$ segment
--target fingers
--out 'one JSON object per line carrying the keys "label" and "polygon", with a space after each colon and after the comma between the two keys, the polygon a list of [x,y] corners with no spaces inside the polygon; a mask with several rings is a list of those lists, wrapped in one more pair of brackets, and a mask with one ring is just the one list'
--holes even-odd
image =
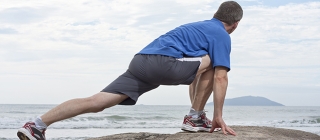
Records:
{"label": "fingers", "polygon": [[236,132],[232,129],[229,127],[225,125],[222,125],[220,129],[219,126],[215,123],[213,123],[211,128],[209,132],[211,133],[215,131],[217,129],[219,132],[219,128],[223,133],[225,135],[230,134],[234,136],[236,136]]}
{"label": "fingers", "polygon": [[236,132],[232,129],[229,127],[227,127],[226,131],[230,134],[236,136]]}
{"label": "fingers", "polygon": [[227,135],[226,129],[225,126],[221,126],[222,132],[225,134],[223,135]]}
{"label": "fingers", "polygon": [[224,135],[230,134],[234,136],[236,136],[236,132],[232,129],[226,125],[222,119],[221,120],[217,119],[218,120],[214,119],[213,118],[212,125],[212,126],[209,132],[211,133],[216,129],[220,128],[220,131],[221,129]]}
{"label": "fingers", "polygon": [[212,133],[213,132],[215,128],[213,127],[212,126],[209,132],[210,133]]}
{"label": "fingers", "polygon": [[212,133],[213,132],[215,128],[219,127],[215,120],[214,121],[214,117],[212,120],[212,124],[211,122],[212,126],[209,132]]}
{"label": "fingers", "polygon": [[227,126],[225,128],[224,126],[221,128],[224,135],[230,134],[234,136],[236,136],[236,132],[234,130]]}
{"label": "fingers", "polygon": [[215,128],[219,127],[215,124],[217,123],[215,123],[213,121],[212,126],[209,132],[212,133],[215,129]]}

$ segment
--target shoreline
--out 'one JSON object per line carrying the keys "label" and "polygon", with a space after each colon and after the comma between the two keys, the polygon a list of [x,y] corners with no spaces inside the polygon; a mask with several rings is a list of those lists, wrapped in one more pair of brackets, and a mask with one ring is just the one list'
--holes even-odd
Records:
{"label": "shoreline", "polygon": [[283,128],[279,128],[260,126],[231,126],[236,132],[238,136],[225,135],[221,132],[208,133],[204,132],[197,133],[183,132],[179,132],[172,134],[151,133],[149,132],[136,132],[124,133],[102,136],[103,137],[90,138],[86,140],[106,140],[110,139],[133,140],[192,140],[199,140],[220,139],[235,139],[239,140],[256,139],[288,139],[311,140],[315,140],[319,139],[320,140],[320,136],[316,134],[299,130],[287,129]]}

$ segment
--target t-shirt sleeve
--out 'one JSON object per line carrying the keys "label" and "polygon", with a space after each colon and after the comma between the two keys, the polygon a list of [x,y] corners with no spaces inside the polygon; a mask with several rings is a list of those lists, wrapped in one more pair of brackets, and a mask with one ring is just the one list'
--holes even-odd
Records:
{"label": "t-shirt sleeve", "polygon": [[226,67],[230,72],[230,62],[231,44],[231,40],[229,35],[222,35],[220,36],[214,40],[213,45],[210,47],[209,54],[212,64],[213,68],[214,68],[217,66],[221,66]]}

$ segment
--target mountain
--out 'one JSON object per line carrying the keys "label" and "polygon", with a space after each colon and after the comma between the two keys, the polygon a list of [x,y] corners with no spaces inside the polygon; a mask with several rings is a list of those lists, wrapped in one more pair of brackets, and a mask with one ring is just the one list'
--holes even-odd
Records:
{"label": "mountain", "polygon": [[[227,106],[285,106],[281,104],[270,100],[266,98],[262,97],[246,96],[242,96],[244,97],[240,97],[229,99],[225,99],[224,105]],[[211,103],[207,103],[207,105],[213,105],[213,102],[209,102]]]}

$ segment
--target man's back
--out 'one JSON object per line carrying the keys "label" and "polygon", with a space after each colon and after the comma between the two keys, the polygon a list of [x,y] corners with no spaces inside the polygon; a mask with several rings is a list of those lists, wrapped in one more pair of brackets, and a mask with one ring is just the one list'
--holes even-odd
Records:
{"label": "man's back", "polygon": [[[213,18],[214,19],[185,24],[178,27],[157,38],[138,53],[139,54],[156,54],[174,57],[176,58],[189,57],[199,57],[208,54],[213,61],[211,62],[217,61],[219,64],[230,68],[230,62],[229,57],[231,49],[231,40],[229,35],[224,28],[222,22],[217,19]],[[220,54],[216,54],[217,51]]]}

